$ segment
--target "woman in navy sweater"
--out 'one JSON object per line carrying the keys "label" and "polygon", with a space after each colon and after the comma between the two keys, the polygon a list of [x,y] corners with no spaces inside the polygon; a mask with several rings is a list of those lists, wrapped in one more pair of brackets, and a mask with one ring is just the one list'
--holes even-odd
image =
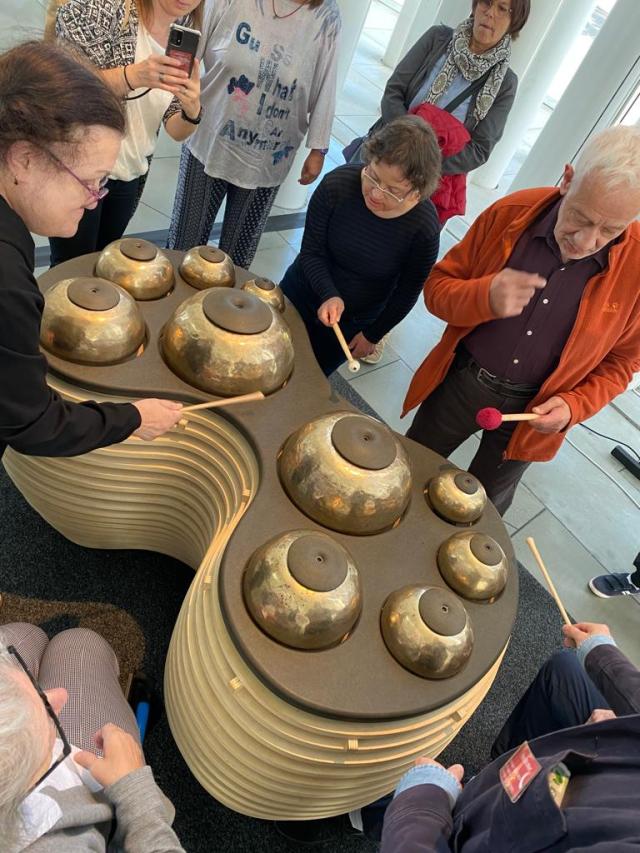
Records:
{"label": "woman in navy sweater", "polygon": [[349,165],[338,168],[324,177],[311,199],[307,214],[301,252],[285,274],[280,286],[304,320],[315,355],[324,373],[329,376],[345,359],[330,325],[339,322],[355,359],[370,356],[383,337],[402,320],[415,304],[438,253],[440,228],[435,208],[429,199],[440,181],[441,156],[435,133],[421,119],[411,116],[394,120],[371,137],[364,146],[364,165]]}

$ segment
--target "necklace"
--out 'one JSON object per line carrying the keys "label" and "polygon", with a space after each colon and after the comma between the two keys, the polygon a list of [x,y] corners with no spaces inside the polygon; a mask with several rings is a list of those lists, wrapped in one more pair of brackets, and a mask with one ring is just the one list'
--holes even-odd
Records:
{"label": "necklace", "polygon": [[273,16],[274,19],[285,19],[293,15],[301,9],[306,4],[306,0],[299,4],[296,9],[284,15],[278,14],[275,7],[275,0],[272,0],[272,4]]}

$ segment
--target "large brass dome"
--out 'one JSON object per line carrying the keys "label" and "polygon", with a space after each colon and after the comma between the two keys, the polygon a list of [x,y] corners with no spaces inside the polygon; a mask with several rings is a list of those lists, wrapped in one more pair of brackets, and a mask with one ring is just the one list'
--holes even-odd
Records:
{"label": "large brass dome", "polygon": [[214,395],[231,396],[257,391],[267,394],[281,388],[292,372],[294,360],[293,344],[289,327],[279,314],[253,295],[232,288],[214,288],[196,294],[188,299],[176,310],[164,329],[162,337],[162,350],[168,366],[188,384]]}
{"label": "large brass dome", "polygon": [[360,615],[362,597],[359,576],[352,557],[346,549],[325,533],[299,530],[278,535],[254,552],[246,568],[243,580],[243,592],[246,605],[256,623],[271,637],[286,645],[301,649],[321,649],[330,647],[343,641],[352,629]]}
{"label": "large brass dome", "polygon": [[99,257],[96,266],[96,275],[120,285],[137,300],[143,301],[156,299],[165,296],[171,289],[174,283],[174,268],[168,257],[153,244],[145,240],[137,238],[125,238],[113,242],[106,247]]}
{"label": "large brass dome", "polygon": [[125,359],[137,351],[145,340],[145,325],[138,305],[126,291],[111,282],[90,277],[61,280],[47,291],[41,325],[40,342],[46,350],[62,359],[85,364],[111,364]]}
{"label": "large brass dome", "polygon": [[396,436],[384,425],[375,419],[357,414],[340,412],[319,417],[294,432],[284,444],[278,462],[281,482],[292,501],[307,515],[324,526],[341,532],[355,534],[374,534],[390,528],[399,520],[409,503],[411,488],[411,475],[408,458]]}
{"label": "large brass dome", "polygon": [[424,678],[441,679],[453,676],[463,668],[470,656],[473,648],[473,634],[469,617],[463,604],[451,591],[436,587],[415,586],[405,587],[392,593],[385,602],[381,616],[381,628],[384,640],[391,654],[407,669]]}

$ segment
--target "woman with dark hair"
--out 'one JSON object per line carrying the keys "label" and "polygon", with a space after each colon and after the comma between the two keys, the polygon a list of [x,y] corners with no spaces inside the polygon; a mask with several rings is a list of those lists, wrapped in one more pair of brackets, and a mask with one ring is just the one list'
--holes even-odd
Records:
{"label": "woman with dark hair", "polygon": [[227,198],[219,245],[240,267],[250,267],[277,192],[292,167],[296,153],[305,138],[309,152],[302,169],[300,184],[310,184],[317,178],[323,166],[334,116],[338,41],[341,23],[337,0],[217,0],[206,7],[203,91],[204,112],[202,124],[183,148],[177,192],[168,241],[169,248],[184,249],[207,242],[219,208]]}
{"label": "woman with dark hair", "polygon": [[172,139],[182,142],[194,132],[201,118],[199,63],[195,63],[190,77],[181,69],[179,60],[165,55],[171,24],[176,22],[198,29],[202,27],[204,0],[65,0],[58,8],[56,18],[57,38],[78,50],[99,70],[105,82],[126,104],[127,130],[116,161],[110,173],[107,188],[110,194],[84,215],[75,237],[68,239],[50,239],[52,265],[102,249],[125,233],[142,193],[161,124]]}
{"label": "woman with dark hair", "polygon": [[173,402],[149,399],[130,404],[66,403],[46,383],[47,363],[38,346],[43,299],[34,277],[34,243],[30,232],[45,236],[73,236],[86,209],[94,209],[102,195],[124,134],[125,121],[120,100],[96,75],[67,52],[48,44],[33,42],[14,48],[0,57],[0,388],[0,458],[7,445],[24,454],[46,456],[71,456],[119,442],[132,435],[151,440],[174,426],[180,418],[181,405]]}
{"label": "woman with dark hair", "polygon": [[415,304],[438,253],[440,228],[434,207],[429,199],[440,179],[441,156],[434,131],[417,117],[408,116],[392,122],[373,135],[364,146],[365,166],[351,165],[340,167],[326,175],[311,198],[307,214],[301,252],[285,274],[280,285],[305,322],[312,347],[320,366],[327,376],[346,360],[331,326],[339,321],[354,358],[360,359],[371,354],[382,337],[401,321]]}

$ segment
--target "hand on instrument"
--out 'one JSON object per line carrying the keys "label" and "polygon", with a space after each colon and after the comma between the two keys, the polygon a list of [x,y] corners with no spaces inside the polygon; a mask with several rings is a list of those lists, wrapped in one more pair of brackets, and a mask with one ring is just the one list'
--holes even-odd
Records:
{"label": "hand on instrument", "polygon": [[186,80],[175,79],[170,76],[164,78],[168,88],[178,99],[184,112],[189,118],[196,119],[200,113],[201,107],[200,95],[201,91],[200,64],[198,59],[194,60],[193,70],[190,78]]}
{"label": "hand on instrument", "polygon": [[415,766],[426,765],[435,766],[447,771],[451,775],[452,775],[461,788],[462,786],[462,780],[464,773],[464,768],[461,764],[456,764],[446,768],[438,762],[431,758],[421,757],[416,760]]}
{"label": "hand on instrument", "polygon": [[309,154],[305,160],[299,181],[300,185],[308,185],[314,182],[320,173],[324,165],[325,155],[318,149],[313,149]]}
{"label": "hand on instrument", "polygon": [[529,426],[538,431],[547,434],[551,434],[560,432],[569,424],[572,414],[569,406],[560,396],[555,396],[544,402],[532,408],[532,413],[540,416],[534,420],[529,421]]}
{"label": "hand on instrument", "polygon": [[317,312],[318,319],[326,326],[330,326],[340,321],[342,315],[345,309],[344,301],[338,297],[332,297],[321,304]]}
{"label": "hand on instrument", "polygon": [[172,401],[149,398],[137,401],[133,404],[139,411],[141,418],[141,426],[132,434],[139,438],[150,441],[165,433],[177,424],[181,417],[182,404]]}
{"label": "hand on instrument", "polygon": [[612,636],[609,627],[605,624],[584,622],[563,626],[562,631],[564,637],[563,646],[571,648],[578,648],[589,636],[598,635]]}
{"label": "hand on instrument", "polygon": [[355,359],[361,359],[371,354],[375,348],[375,344],[371,343],[364,335],[362,332],[358,332],[349,343],[349,348],[352,354]]}
{"label": "hand on instrument", "polygon": [[142,767],[146,764],[140,743],[130,734],[112,723],[107,723],[94,735],[94,740],[98,749],[102,750],[105,757],[101,758],[89,751],[82,751],[75,754],[73,758],[76,763],[90,772],[94,779],[104,787],[114,784],[132,772]]}
{"label": "hand on instrument", "polygon": [[610,719],[614,719],[618,716],[610,709],[594,709],[585,724],[589,724],[604,721]]}
{"label": "hand on instrument", "polygon": [[497,318],[505,318],[519,316],[535,294],[536,290],[544,288],[547,281],[538,275],[515,270],[509,268],[505,268],[493,278],[490,288],[489,297],[491,309]]}
{"label": "hand on instrument", "polygon": [[189,79],[187,73],[182,69],[180,60],[161,54],[153,54],[143,61],[126,67],[126,76],[129,83],[134,89],[147,88],[158,89],[173,92],[169,85],[177,83],[184,85]]}

